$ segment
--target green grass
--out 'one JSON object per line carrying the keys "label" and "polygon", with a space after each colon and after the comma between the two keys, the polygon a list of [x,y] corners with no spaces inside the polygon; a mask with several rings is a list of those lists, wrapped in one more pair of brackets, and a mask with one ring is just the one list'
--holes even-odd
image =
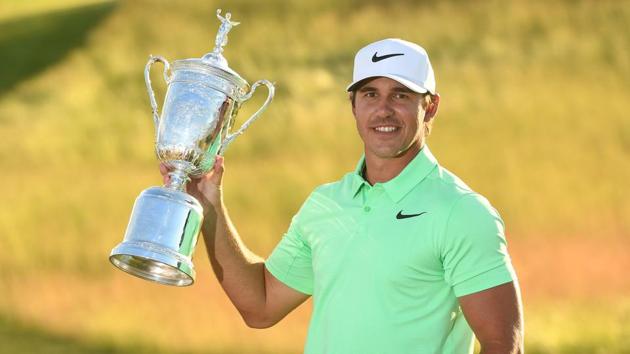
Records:
{"label": "green grass", "polygon": [[[266,256],[286,228],[291,217],[314,186],[336,179],[354,166],[362,151],[344,89],[350,79],[354,52],[363,45],[380,37],[402,37],[423,44],[431,54],[442,102],[429,144],[441,163],[489,198],[507,222],[508,239],[566,238],[567,242],[630,236],[630,121],[628,117],[630,90],[630,8],[625,1],[444,1],[436,2],[318,1],[238,1],[205,2],[125,1],[62,9],[10,17],[4,11],[0,27],[0,54],[5,62],[0,70],[0,164],[4,189],[0,209],[0,279],[51,273],[82,277],[86,284],[106,283],[116,278],[106,256],[122,237],[134,199],[143,189],[160,182],[153,150],[153,128],[143,78],[143,68],[149,54],[162,55],[171,60],[200,56],[211,50],[218,25],[214,12],[217,6],[230,11],[241,24],[230,33],[225,53],[231,66],[250,82],[264,78],[277,82],[277,96],[267,112],[227,151],[226,198],[233,218],[248,245]],[[561,324],[534,320],[532,325],[550,333],[548,337],[532,334],[531,353],[579,353],[594,352],[627,353],[629,343],[582,326],[566,331]],[[23,304],[18,292],[4,299],[8,316],[24,316],[10,304]],[[242,107],[240,123],[262,103],[263,92]],[[562,311],[563,321],[586,321],[575,306]],[[619,323],[613,309],[607,308],[596,321],[603,325]],[[152,76],[160,105],[166,89],[156,68]],[[107,336],[117,334],[115,325],[95,325]],[[69,337],[61,337],[72,345],[92,345]],[[40,314],[33,323],[45,323],[46,314]],[[174,326],[194,326],[180,319]],[[555,341],[569,331],[572,338]],[[21,283],[6,282],[12,290]],[[132,298],[123,308],[134,308]],[[79,317],[71,323],[90,322]],[[53,3],[41,0],[42,9]],[[541,312],[531,318],[546,318]],[[51,306],[59,300],[51,295]]]}
{"label": "green grass", "polygon": [[82,339],[73,337],[53,334],[43,329],[4,317],[0,317],[0,339],[3,353],[45,353],[49,354],[58,353],[68,354],[91,353],[99,354],[112,353],[157,353],[164,352],[155,347],[135,345],[119,346],[113,344],[99,343],[91,343]]}
{"label": "green grass", "polygon": [[[240,348],[224,348],[220,350],[178,350],[159,348],[156,344],[144,343],[136,343],[136,339],[130,336],[126,343],[118,343],[99,340],[88,340],[71,336],[52,333],[49,330],[4,317],[0,317],[0,339],[2,353],[62,354],[163,354],[245,354]],[[270,354],[270,352],[260,350],[250,349],[247,354]]]}
{"label": "green grass", "polygon": [[0,95],[9,90],[20,81],[36,75],[63,58],[71,50],[81,46],[84,42],[89,30],[97,26],[114,8],[114,2],[89,5],[60,10],[50,13],[39,14],[7,20],[0,22],[0,51],[3,64],[0,68]]}
{"label": "green grass", "polygon": [[625,297],[619,299],[595,300],[581,300],[567,299],[563,301],[553,301],[545,303],[534,302],[526,306],[525,313],[527,353],[540,354],[606,354],[611,353],[620,354],[630,353],[630,298]]}

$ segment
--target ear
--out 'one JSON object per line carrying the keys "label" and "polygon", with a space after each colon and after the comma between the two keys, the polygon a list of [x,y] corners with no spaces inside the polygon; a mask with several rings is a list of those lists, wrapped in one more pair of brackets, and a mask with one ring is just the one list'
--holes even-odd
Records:
{"label": "ear", "polygon": [[425,109],[425,114],[424,121],[427,122],[434,118],[437,113],[440,100],[440,96],[437,92],[436,94],[431,96],[431,101],[427,107],[426,111]]}
{"label": "ear", "polygon": [[352,91],[348,93],[348,97],[351,104],[352,111],[353,115],[355,118],[356,120],[356,114],[355,103],[353,102],[354,98],[354,91],[353,93]]}

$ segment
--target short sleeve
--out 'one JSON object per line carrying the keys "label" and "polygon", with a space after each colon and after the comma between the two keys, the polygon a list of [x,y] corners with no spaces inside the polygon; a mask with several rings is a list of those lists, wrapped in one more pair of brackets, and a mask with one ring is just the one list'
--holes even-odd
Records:
{"label": "short sleeve", "polygon": [[470,294],[516,280],[515,275],[507,249],[507,244],[504,231],[504,224],[498,213],[485,198],[477,194],[468,194],[461,197],[454,205],[448,218],[441,252],[441,256],[447,283],[451,285],[456,296],[458,297]]}
{"label": "short sleeve", "polygon": [[288,230],[265,262],[265,266],[270,273],[279,280],[288,286],[307,295],[311,295],[313,291],[313,276],[311,252],[310,246],[302,238],[300,222],[300,216],[307,207],[307,203],[305,203],[297,214],[293,218]]}

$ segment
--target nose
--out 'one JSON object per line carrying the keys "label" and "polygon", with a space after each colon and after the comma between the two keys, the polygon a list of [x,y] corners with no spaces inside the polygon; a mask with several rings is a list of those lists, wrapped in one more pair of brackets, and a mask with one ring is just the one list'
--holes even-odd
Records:
{"label": "nose", "polygon": [[393,115],[394,111],[392,107],[392,103],[388,97],[381,97],[377,103],[376,110],[376,112],[377,116],[382,118],[387,117]]}

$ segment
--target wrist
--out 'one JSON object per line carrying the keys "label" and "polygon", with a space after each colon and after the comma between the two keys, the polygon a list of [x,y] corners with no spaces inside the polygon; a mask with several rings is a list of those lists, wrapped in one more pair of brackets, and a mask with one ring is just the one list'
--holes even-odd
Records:
{"label": "wrist", "polygon": [[200,202],[204,210],[204,214],[211,213],[219,213],[224,206],[223,196],[220,189],[219,189],[215,195],[208,196],[204,195],[201,199]]}

